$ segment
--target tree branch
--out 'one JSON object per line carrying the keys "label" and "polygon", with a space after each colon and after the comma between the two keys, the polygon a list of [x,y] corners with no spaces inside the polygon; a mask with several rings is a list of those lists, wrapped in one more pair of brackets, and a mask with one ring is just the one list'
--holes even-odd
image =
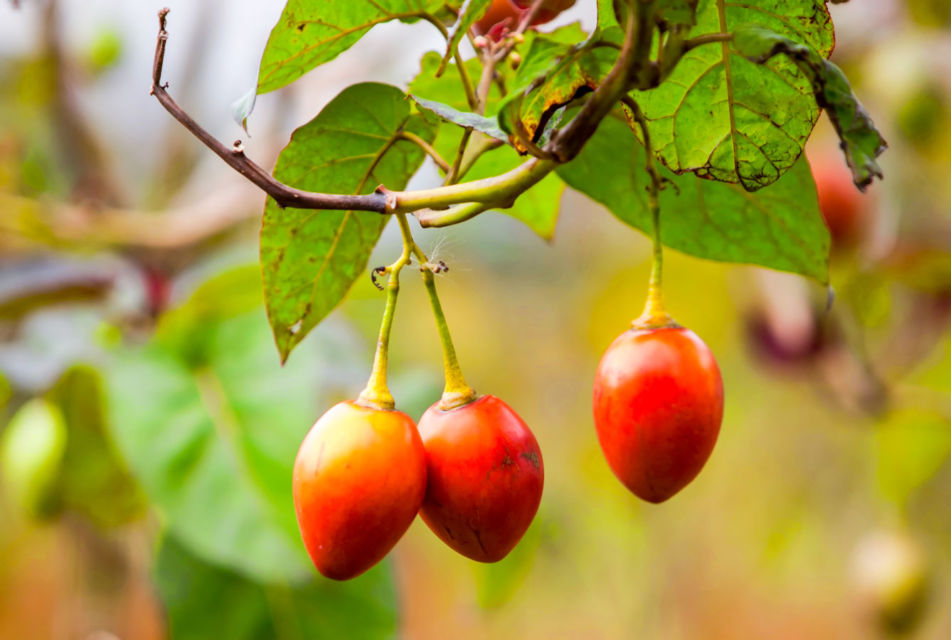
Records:
{"label": "tree branch", "polygon": [[159,31],[153,67],[153,83],[151,92],[165,109],[190,132],[230,166],[273,198],[280,206],[307,209],[359,210],[386,213],[385,197],[381,190],[365,195],[343,195],[308,192],[293,188],[278,181],[246,156],[239,140],[232,148],[226,147],[196,122],[171,98],[161,80],[167,39],[166,20],[169,9],[165,8],[159,12]]}
{"label": "tree branch", "polygon": [[[277,201],[280,206],[308,209],[355,210],[371,211],[386,214],[413,213],[429,226],[453,224],[490,208],[511,206],[519,195],[548,175],[558,164],[572,160],[621,98],[632,88],[644,85],[658,74],[648,57],[655,4],[654,0],[638,0],[636,15],[632,11],[628,20],[624,44],[618,60],[605,80],[593,93],[580,112],[545,148],[543,158],[533,157],[507,173],[480,180],[415,191],[391,191],[381,185],[370,195],[336,195],[303,191],[278,182],[262,168],[246,157],[239,141],[231,148],[226,147],[200,126],[171,98],[161,80],[168,35],[166,29],[167,8],[159,12],[159,31],[153,68],[152,93],[167,111],[190,132],[234,169]],[[445,210],[455,205],[468,205],[462,209]],[[537,2],[532,5],[536,10],[541,4]]]}
{"label": "tree branch", "polygon": [[562,164],[575,158],[587,140],[593,135],[603,118],[607,116],[618,102],[632,87],[641,69],[646,63],[647,52],[650,47],[652,22],[648,17],[653,10],[653,3],[637,2],[638,9],[636,17],[634,11],[629,11],[625,31],[625,39],[617,62],[601,84],[591,95],[576,117],[559,132],[546,148]]}
{"label": "tree branch", "polygon": [[708,33],[688,39],[684,42],[683,53],[702,45],[710,43],[730,42],[733,38],[733,33]]}

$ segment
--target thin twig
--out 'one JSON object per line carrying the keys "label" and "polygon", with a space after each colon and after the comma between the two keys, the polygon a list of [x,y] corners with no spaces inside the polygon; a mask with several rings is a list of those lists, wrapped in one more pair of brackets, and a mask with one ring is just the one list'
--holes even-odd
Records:
{"label": "thin twig", "polygon": [[501,43],[494,45],[490,44],[486,49],[483,58],[483,71],[476,94],[478,101],[478,107],[477,111],[480,115],[484,115],[492,82],[496,76],[495,72],[496,66],[506,59],[514,48],[521,40],[525,31],[531,26],[531,22],[541,9],[544,0],[535,0],[529,9],[523,14],[519,23],[515,30],[506,37]]}
{"label": "thin twig", "polygon": [[[458,47],[455,45],[450,53],[456,64],[467,100],[470,109],[477,109],[478,101],[464,62],[458,52]],[[446,40],[447,44],[451,43],[451,37],[445,25],[433,15],[426,13],[419,16],[434,26]],[[443,62],[437,72],[436,77],[441,76],[444,64]]]}
{"label": "thin twig", "polygon": [[262,168],[246,157],[239,140],[232,149],[225,146],[199,125],[171,98],[162,82],[162,71],[167,39],[166,22],[167,8],[159,12],[159,32],[153,69],[152,93],[167,111],[189,131],[230,166],[273,198],[281,206],[308,209],[357,210],[389,214],[413,213],[426,209],[445,209],[459,204],[482,203],[489,208],[510,206],[518,196],[554,170],[557,165],[572,160],[620,99],[633,87],[642,87],[657,75],[647,58],[655,2],[638,2],[637,19],[632,14],[626,25],[626,36],[618,60],[602,84],[594,91],[577,116],[545,146],[546,158],[533,157],[511,171],[492,177],[460,184],[448,184],[437,188],[412,191],[390,191],[381,185],[370,195],[340,195],[309,192],[293,188],[277,181]]}
{"label": "thin twig", "polygon": [[733,37],[733,33],[712,33],[708,34],[705,34],[688,39],[684,43],[683,51],[685,52],[702,45],[710,43],[719,43],[732,41]]}
{"label": "thin twig", "polygon": [[446,185],[455,184],[460,178],[460,167],[470,139],[474,130],[470,127],[464,128],[464,130],[458,146],[452,167],[445,177],[444,184]]}
{"label": "thin twig", "polygon": [[663,246],[661,238],[659,193],[663,185],[663,181],[656,168],[647,120],[639,106],[630,96],[624,96],[622,102],[630,112],[633,119],[640,129],[645,153],[645,169],[650,179],[647,187],[648,199],[648,207],[651,215],[652,225],[651,231],[653,256],[647,303],[644,314],[638,321],[652,323],[669,321],[669,317],[664,310],[662,299]]}
{"label": "thin twig", "polygon": [[167,85],[162,83],[162,73],[167,39],[166,20],[169,10],[165,8],[159,12],[159,31],[153,68],[153,83],[151,92],[165,109],[189,131],[229,165],[273,198],[280,206],[307,209],[359,210],[386,213],[386,197],[382,190],[366,195],[345,195],[316,193],[299,190],[279,182],[246,156],[239,141],[231,149],[222,144],[190,117],[167,93]]}
{"label": "thin twig", "polygon": [[639,106],[630,96],[624,96],[621,101],[629,110],[633,119],[638,126],[642,134],[643,145],[645,149],[646,156],[645,161],[645,169],[651,180],[651,186],[648,188],[652,191],[655,198],[663,186],[663,179],[658,172],[654,161],[654,157],[647,120]]}
{"label": "thin twig", "polygon": [[440,155],[436,149],[421,137],[409,131],[403,131],[398,134],[398,138],[406,140],[415,144],[431,157],[440,169],[447,173],[449,172],[451,168],[447,161]]}

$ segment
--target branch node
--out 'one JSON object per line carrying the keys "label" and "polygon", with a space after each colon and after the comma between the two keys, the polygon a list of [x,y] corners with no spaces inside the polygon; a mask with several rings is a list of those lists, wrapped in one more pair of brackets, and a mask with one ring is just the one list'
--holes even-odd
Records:
{"label": "branch node", "polygon": [[397,193],[391,191],[381,184],[377,186],[373,193],[384,196],[384,209],[381,213],[388,214],[395,213],[399,203],[398,197]]}
{"label": "branch node", "polygon": [[422,272],[429,271],[434,274],[438,274],[448,272],[449,268],[444,261],[440,260],[435,262],[427,262],[420,265],[420,271]]}

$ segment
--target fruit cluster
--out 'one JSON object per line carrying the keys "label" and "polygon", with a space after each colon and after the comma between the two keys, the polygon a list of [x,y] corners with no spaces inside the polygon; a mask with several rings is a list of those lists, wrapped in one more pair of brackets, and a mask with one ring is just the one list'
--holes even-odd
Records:
{"label": "fruit cluster", "polygon": [[[320,418],[305,437],[294,465],[293,493],[301,534],[315,566],[327,577],[340,580],[356,577],[384,558],[419,514],[432,531],[452,549],[473,560],[492,563],[505,557],[526,532],[540,504],[545,474],[540,447],[526,423],[504,402],[493,395],[478,396],[464,381],[435,287],[433,274],[446,270],[443,264],[432,265],[414,242],[404,213],[397,215],[403,239],[403,253],[394,264],[373,270],[373,278],[389,274],[387,303],[370,380],[357,400],[339,403]],[[642,499],[657,503],[668,499],[694,479],[710,456],[718,435],[723,411],[723,385],[713,354],[694,333],[676,324],[662,309],[660,289],[661,253],[658,212],[654,210],[654,261],[646,311],[606,351],[597,370],[594,387],[594,420],[601,446],[611,468],[625,486]],[[443,348],[446,385],[442,398],[425,412],[417,426],[408,414],[398,411],[386,385],[387,350],[402,270],[414,257],[419,261]],[[535,24],[549,21],[575,0],[546,0],[531,15],[533,0],[495,0],[473,30],[498,42],[523,19]]]}
{"label": "fruit cluster", "polygon": [[[318,420],[302,442],[294,467],[293,494],[300,529],[306,548],[320,573],[342,581],[361,574],[383,558],[407,530],[417,513],[435,534],[452,549],[473,560],[492,563],[505,557],[524,535],[540,504],[544,478],[542,455],[536,439],[523,420],[503,401],[492,395],[478,396],[463,379],[435,287],[433,272],[446,270],[442,264],[431,265],[413,241],[404,215],[398,216],[404,240],[404,253],[395,264],[374,270],[376,274],[389,274],[388,297],[369,385],[356,400],[338,403]],[[661,308],[658,277],[653,276],[646,312],[607,349],[597,370],[594,387],[594,420],[601,446],[610,467],[625,486],[642,499],[656,503],[670,498],[697,475],[714,449],[723,410],[723,384],[713,354],[694,333],[675,324]],[[386,385],[387,350],[399,286],[399,272],[414,255],[418,258],[443,347],[446,387],[441,399],[424,413],[417,426],[409,415],[397,410]],[[659,250],[654,273],[659,273]]]}
{"label": "fruit cluster", "polygon": [[[339,403],[320,418],[305,437],[294,465],[293,491],[299,526],[306,546],[316,567],[324,576],[340,580],[356,577],[383,558],[407,530],[418,512],[439,539],[464,556],[482,562],[499,561],[518,543],[533,519],[541,500],[544,472],[540,446],[523,420],[504,402],[493,395],[478,396],[464,381],[435,287],[434,273],[446,271],[445,265],[429,263],[412,239],[405,215],[398,215],[404,243],[403,255],[393,265],[374,270],[375,275],[389,274],[387,302],[370,381],[357,400]],[[418,258],[443,348],[446,384],[442,399],[425,412],[418,425],[406,414],[397,410],[386,384],[387,349],[399,286],[399,272],[414,256]]]}
{"label": "fruit cluster", "polygon": [[505,402],[488,394],[460,407],[444,410],[437,403],[428,410],[417,425],[407,414],[350,401],[339,403],[322,416],[306,436],[294,466],[294,498],[303,539],[316,567],[327,577],[340,580],[356,577],[382,559],[402,536],[418,513],[439,538],[465,557],[484,562],[499,561],[516,545],[533,519],[541,498],[544,473],[540,449],[530,429]]}

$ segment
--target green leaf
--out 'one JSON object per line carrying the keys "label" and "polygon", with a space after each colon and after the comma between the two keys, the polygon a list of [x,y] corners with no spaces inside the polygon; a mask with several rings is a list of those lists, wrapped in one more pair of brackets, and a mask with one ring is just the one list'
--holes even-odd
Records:
{"label": "green leaf", "polygon": [[394,20],[411,20],[434,14],[450,3],[439,0],[288,0],[280,18],[272,30],[261,61],[257,93],[263,94],[285,86],[316,67],[333,59],[357,42],[374,26]]}
{"label": "green leaf", "polygon": [[461,9],[461,13],[449,39],[446,50],[436,74],[441,75],[451,60],[460,43],[473,25],[484,15],[491,4],[493,0],[468,0]]}
{"label": "green leaf", "polygon": [[410,97],[421,107],[433,113],[441,119],[464,128],[469,128],[479,131],[504,142],[508,142],[508,137],[505,132],[500,129],[496,120],[467,111],[460,111],[442,103],[411,95]]}
{"label": "green leaf", "polygon": [[698,0],[661,0],[658,4],[658,15],[666,28],[688,27],[696,24],[696,15]]}
{"label": "green leaf", "polygon": [[170,637],[176,640],[205,640],[216,637],[232,640],[256,640],[266,638],[288,638],[314,640],[343,638],[373,640],[395,637],[397,624],[396,598],[387,567],[380,566],[352,581],[340,583],[314,578],[299,585],[266,585],[251,581],[241,575],[209,564],[190,553],[187,547],[169,536],[162,541],[153,572],[153,579],[164,605],[168,620]]}
{"label": "green leaf", "polygon": [[[820,113],[808,78],[791,62],[783,58],[773,58],[763,65],[755,64],[725,43],[708,43],[688,51],[667,80],[653,90],[633,93],[650,123],[650,132],[657,157],[675,173],[691,171],[702,177],[727,182],[738,182],[751,192],[775,181],[796,163]],[[689,35],[730,32],[738,25],[753,22],[764,25],[778,33],[807,44],[824,57],[830,54],[834,43],[832,23],[824,3],[813,0],[760,0],[754,3],[731,3],[724,0],[700,0],[697,11],[697,24]]]}
{"label": "green leaf", "polygon": [[[417,114],[411,114],[411,104],[399,89],[383,84],[365,83],[350,86],[329,103],[314,120],[296,130],[278,160],[273,176],[282,182],[306,190],[331,193],[364,194],[381,184],[395,190],[402,189],[424,160],[424,152],[413,143],[398,138],[401,131],[411,131],[429,142],[435,138],[435,125]],[[356,279],[365,273],[367,261],[389,217],[372,212],[283,209],[269,197],[265,208],[261,237],[261,257],[266,305],[274,336],[282,360],[286,360],[291,350],[342,300]]]}
{"label": "green leaf", "polygon": [[[436,52],[428,52],[422,57],[420,72],[410,83],[410,92],[414,98],[418,96],[426,100],[443,104],[458,111],[467,111],[469,107],[463,92],[458,69],[454,66],[448,67],[442,75],[436,76],[441,60]],[[498,87],[492,84],[486,104],[486,115],[494,114],[500,98]],[[470,59],[465,63],[470,76],[481,74],[481,65],[477,59]],[[441,128],[435,144],[445,146],[444,134],[451,129]],[[458,140],[458,131],[451,131]],[[502,68],[499,73],[505,74],[506,69]]]}
{"label": "green leaf", "polygon": [[598,30],[604,30],[612,27],[617,28],[619,25],[614,8],[614,0],[597,0],[597,26]]}
{"label": "green leaf", "polygon": [[186,303],[163,314],[156,329],[155,338],[165,347],[178,353],[192,367],[204,366],[210,357],[211,339],[219,324],[223,321],[258,309],[263,302],[260,267],[255,263],[227,270],[200,284],[189,297]]}
{"label": "green leaf", "polygon": [[[518,198],[514,206],[502,212],[522,222],[540,236],[548,240],[553,236],[559,211],[559,200],[565,184],[553,173]],[[434,73],[439,64],[439,54],[429,53],[423,57],[421,72],[411,83],[410,88],[412,93],[447,105],[458,110],[468,109],[464,96],[460,90],[458,70],[450,66],[443,75],[437,78]],[[466,175],[464,180],[469,181],[498,175],[515,168],[525,161],[513,148],[507,146],[484,153]],[[442,126],[433,144],[438,152],[448,160],[454,157],[462,136],[462,128]],[[500,99],[497,89],[494,85],[485,111],[491,115],[497,109]],[[472,73],[478,73],[478,60],[467,61]]]}
{"label": "green leaf", "polygon": [[862,190],[876,177],[881,178],[883,173],[875,160],[887,146],[884,139],[852,91],[847,79],[839,67],[825,59],[809,46],[799,44],[768,29],[755,25],[740,25],[734,32],[734,43],[738,51],[758,64],[764,64],[778,54],[783,54],[795,63],[811,84],[817,104],[826,110],[840,138],[847,162],[852,171],[854,183]]}
{"label": "green leaf", "polygon": [[130,522],[144,515],[146,508],[145,498],[111,441],[107,429],[101,377],[94,368],[79,365],[67,370],[48,394],[48,399],[59,407],[67,429],[66,445],[56,484],[57,499],[63,507],[84,516],[94,524],[102,528],[114,527]]}
{"label": "green leaf", "polygon": [[[809,276],[825,283],[828,277],[829,236],[818,209],[816,191],[807,162],[802,160],[776,183],[755,193],[748,192],[739,185],[701,180],[690,174],[678,176],[659,166],[660,173],[669,183],[660,195],[662,240],[665,245],[692,255],[713,260],[753,264]],[[651,220],[647,204],[646,187],[648,180],[644,165],[644,151],[624,121],[608,116],[576,160],[559,168],[557,173],[571,186],[604,205],[624,223],[650,234]]]}
{"label": "green leaf", "polygon": [[[303,356],[281,368],[273,353],[272,341],[261,308],[225,319],[211,320],[193,307],[215,301],[196,295],[178,315],[195,319],[195,324],[178,323],[177,331],[200,333],[205,346],[197,360],[188,342],[167,340],[163,335],[142,348],[125,347],[116,353],[106,376],[111,436],[127,464],[172,533],[194,554],[260,581],[300,581],[311,575],[312,567],[300,540],[290,488],[293,462],[301,440],[320,412],[342,394],[341,384],[347,384],[340,365],[363,357],[349,349],[344,335],[323,332],[305,346]],[[203,289],[225,291],[229,288],[209,286]],[[256,290],[256,277],[245,284]]]}

